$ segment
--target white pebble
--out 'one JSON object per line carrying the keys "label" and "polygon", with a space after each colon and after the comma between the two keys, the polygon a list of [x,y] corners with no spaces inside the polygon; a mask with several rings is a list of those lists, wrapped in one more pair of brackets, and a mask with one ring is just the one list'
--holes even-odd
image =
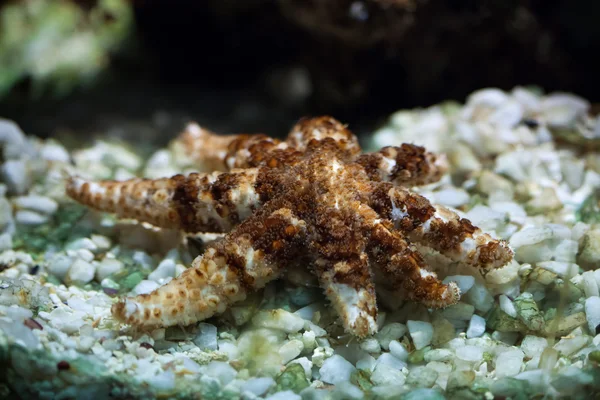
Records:
{"label": "white pebble", "polygon": [[37,195],[29,195],[27,196],[23,196],[17,197],[13,199],[13,203],[17,208],[30,210],[33,211],[48,215],[51,215],[57,211],[58,207],[58,203],[49,197]]}
{"label": "white pebble", "polygon": [[586,297],[595,297],[600,296],[600,291],[597,283],[595,279],[594,272],[592,271],[587,271],[582,274],[583,279],[582,282],[583,289]]}
{"label": "white pebble", "polygon": [[161,262],[153,272],[149,274],[148,279],[157,282],[161,283],[163,281],[167,278],[172,278],[175,276],[176,264],[172,259],[166,259]]}
{"label": "white pebble", "polygon": [[510,316],[514,318],[518,317],[517,316],[517,312],[516,308],[514,304],[508,297],[504,295],[500,295],[499,298],[499,305],[502,310],[503,311]]}
{"label": "white pebble", "polygon": [[454,351],[447,349],[434,349],[429,351],[424,354],[424,358],[425,362],[440,361],[440,362],[451,361],[454,357]]}
{"label": "white pebble", "polygon": [[392,355],[398,359],[402,361],[406,361],[408,358],[409,354],[405,346],[396,340],[394,340],[389,343],[389,350]]}
{"label": "white pebble", "polygon": [[302,318],[294,314],[282,309],[272,310],[260,311],[253,317],[252,322],[254,326],[281,330],[290,333],[297,332],[303,329],[306,321]]}
{"label": "white pebble", "polygon": [[236,377],[237,371],[226,362],[216,361],[212,361],[204,367],[205,374],[218,379],[222,385],[226,385]]}
{"label": "white pebble", "polygon": [[48,216],[34,211],[24,210],[18,210],[15,215],[15,219],[17,223],[24,225],[39,225],[48,222]]}
{"label": "white pebble", "polygon": [[154,376],[150,379],[148,379],[148,383],[156,389],[160,391],[169,391],[175,388],[175,374],[172,370],[168,370]]}
{"label": "white pebble", "polygon": [[406,362],[402,361],[391,354],[389,353],[382,353],[377,359],[375,366],[382,364],[388,365],[396,369],[401,370],[407,366]]}
{"label": "white pebble", "polygon": [[372,356],[368,354],[367,354],[357,361],[356,366],[357,369],[372,372],[376,364],[376,359]]}
{"label": "white pebble", "polygon": [[95,273],[95,269],[92,264],[81,259],[76,259],[73,263],[68,270],[66,278],[70,283],[75,284],[83,285],[93,280]]}
{"label": "white pebble", "polygon": [[72,250],[77,251],[83,249],[91,251],[95,251],[98,247],[96,245],[91,239],[87,238],[79,238],[69,243],[65,246],[65,250]]}
{"label": "white pebble", "polygon": [[380,345],[377,339],[373,338],[367,338],[361,342],[360,347],[363,350],[369,353],[378,353],[382,350],[381,349]]}
{"label": "white pebble", "polygon": [[154,281],[148,280],[142,280],[133,288],[132,292],[136,295],[146,294],[150,293],[159,287],[160,285]]}
{"label": "white pebble", "polygon": [[429,322],[409,320],[407,323],[408,330],[410,334],[416,349],[418,350],[425,347],[430,344],[433,336],[433,326]]}
{"label": "white pebble", "polygon": [[198,333],[193,341],[200,349],[212,351],[217,350],[218,346],[217,337],[217,329],[214,325],[206,323],[201,323],[198,325],[199,329]]}
{"label": "white pebble", "polygon": [[12,238],[11,234],[7,232],[0,234],[0,252],[3,251],[7,250],[12,249],[13,245]]}
{"label": "white pebble", "polygon": [[401,323],[393,322],[385,325],[375,336],[378,341],[383,349],[388,350],[389,348],[389,343],[393,340],[399,339],[404,336],[407,331],[407,327]]}
{"label": "white pebble", "polygon": [[3,159],[10,159],[22,157],[24,150],[26,150],[27,141],[23,132],[15,122],[4,118],[0,118],[0,147],[3,151]]}
{"label": "white pebble", "polygon": [[519,373],[523,362],[524,354],[521,350],[517,349],[513,349],[500,353],[497,357],[495,363],[496,367],[495,371],[497,379],[508,376],[513,376]]}
{"label": "white pebble", "polygon": [[51,142],[47,141],[40,150],[40,157],[45,160],[50,161],[55,161],[64,163],[68,163],[70,161],[70,157],[68,151],[61,145],[55,142]]}
{"label": "white pebble", "polygon": [[564,356],[569,356],[574,353],[581,349],[589,343],[591,337],[587,336],[579,335],[581,336],[571,336],[563,337],[554,347],[554,349],[560,352]]}
{"label": "white pebble", "polygon": [[485,319],[478,315],[474,314],[471,318],[466,334],[468,338],[474,338],[482,336],[485,331],[486,327],[486,323]]}
{"label": "white pebble", "polygon": [[364,394],[361,389],[349,382],[341,382],[336,385],[335,394],[340,396],[341,398],[349,400],[360,400],[364,398]]}
{"label": "white pebble", "polygon": [[483,348],[477,346],[468,345],[456,348],[456,357],[464,361],[475,362],[479,361],[483,359]]}
{"label": "white pebble", "polygon": [[117,259],[113,258],[105,258],[97,264],[96,273],[96,280],[101,282],[103,280],[114,274],[119,272],[123,270],[124,266],[123,262]]}
{"label": "white pebble", "polygon": [[299,395],[290,390],[285,390],[287,391],[282,391],[269,396],[264,400],[302,400],[302,397]]}
{"label": "white pebble", "polygon": [[521,343],[521,349],[525,354],[529,358],[539,357],[542,353],[544,349],[548,346],[548,342],[546,338],[531,335],[527,335],[523,339]]}
{"label": "white pebble", "polygon": [[304,345],[302,341],[297,339],[293,339],[285,343],[281,346],[279,350],[279,354],[283,363],[286,364],[290,361],[296,358],[304,349]]}
{"label": "white pebble", "polygon": [[301,357],[299,358],[294,360],[289,363],[288,365],[294,364],[298,364],[302,366],[304,370],[305,374],[307,378],[310,378],[312,373],[313,362],[311,361],[306,357]]}
{"label": "white pebble", "polygon": [[475,283],[475,277],[468,275],[454,275],[452,276],[447,276],[443,281],[444,284],[447,284],[451,282],[455,282],[459,288],[462,295],[468,292]]}
{"label": "white pebble", "polygon": [[94,307],[90,304],[78,297],[72,296],[74,297],[69,298],[67,301],[68,306],[77,311],[81,311],[87,314],[91,315],[94,311]]}
{"label": "white pebble", "polygon": [[600,324],[600,297],[596,296],[592,296],[587,298],[585,302],[585,311],[589,329],[592,334],[595,334],[597,329]]}
{"label": "white pebble", "polygon": [[19,159],[21,160],[7,160],[0,168],[0,174],[3,178],[2,180],[11,192],[17,194],[21,194],[27,191],[31,182],[27,164],[25,160]]}
{"label": "white pebble", "polygon": [[387,364],[382,363],[377,365],[374,369],[370,379],[374,384],[379,385],[403,385],[406,379],[405,375],[399,370]]}
{"label": "white pebble", "polygon": [[274,378],[269,377],[261,377],[257,378],[252,378],[243,383],[241,387],[242,391],[247,391],[252,393],[257,396],[260,396],[267,392],[267,390],[275,384]]}
{"label": "white pebble", "polygon": [[475,309],[483,313],[485,313],[493,307],[494,303],[494,299],[484,284],[479,283],[475,283],[466,295],[466,301],[475,307]]}
{"label": "white pebble", "polygon": [[334,355],[325,360],[322,366],[319,370],[321,380],[325,383],[336,384],[340,382],[349,381],[351,374],[355,371],[355,367],[348,361],[339,355],[335,354]]}

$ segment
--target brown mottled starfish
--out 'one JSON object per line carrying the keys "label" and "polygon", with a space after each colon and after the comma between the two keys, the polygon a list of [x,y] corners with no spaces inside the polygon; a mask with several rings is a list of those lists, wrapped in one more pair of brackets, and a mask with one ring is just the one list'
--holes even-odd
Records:
{"label": "brown mottled starfish", "polygon": [[375,333],[377,309],[374,281],[375,275],[398,295],[431,307],[445,307],[458,301],[460,293],[455,283],[443,284],[429,268],[410,241],[437,250],[453,261],[460,261],[486,270],[500,267],[512,259],[512,252],[505,243],[494,239],[448,209],[432,206],[427,199],[404,188],[438,181],[445,170],[444,162],[421,147],[407,144],[361,155],[357,139],[347,128],[331,117],[300,120],[284,142],[261,135],[215,135],[192,123],[175,142],[204,170],[224,170],[228,172],[196,173],[155,180],[143,179],[91,182],[72,176],[67,182],[67,192],[72,198],[91,207],[166,228],[178,228],[188,232],[229,232],[222,239],[209,245],[204,254],[194,260],[191,267],[175,279],[151,293],[121,300],[112,307],[115,319],[142,328],[193,323],[223,312],[233,303],[244,299],[249,291],[260,289],[281,275],[284,270],[301,264],[310,265],[348,332],[361,337]]}

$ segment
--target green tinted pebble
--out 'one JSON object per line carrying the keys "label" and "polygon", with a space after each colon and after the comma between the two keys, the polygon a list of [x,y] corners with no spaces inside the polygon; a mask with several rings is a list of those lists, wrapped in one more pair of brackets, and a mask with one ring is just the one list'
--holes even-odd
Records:
{"label": "green tinted pebble", "polygon": [[132,289],[144,279],[144,274],[140,273],[142,272],[137,271],[137,272],[132,273],[120,282],[120,284],[122,288],[127,290],[128,291]]}
{"label": "green tinted pebble", "polygon": [[419,350],[416,350],[410,353],[408,357],[407,361],[412,364],[416,364],[420,363],[424,361],[424,354],[429,351],[431,350],[431,349],[430,345]]}
{"label": "green tinted pebble", "polygon": [[303,366],[297,363],[295,363],[287,366],[285,370],[281,374],[277,376],[276,381],[276,386],[274,392],[284,391],[287,390],[291,390],[296,393],[298,393],[304,389],[309,386]]}
{"label": "green tinted pebble", "polygon": [[350,378],[350,382],[358,387],[363,391],[368,391],[373,387],[373,383],[370,381],[370,377],[371,373],[366,370],[357,370],[352,373]]}
{"label": "green tinted pebble", "polygon": [[589,360],[598,363],[600,363],[600,350],[597,350],[590,352],[588,355]]}

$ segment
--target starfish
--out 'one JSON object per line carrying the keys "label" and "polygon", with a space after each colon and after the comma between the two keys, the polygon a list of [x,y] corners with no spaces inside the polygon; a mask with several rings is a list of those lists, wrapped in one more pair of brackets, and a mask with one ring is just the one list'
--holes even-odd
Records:
{"label": "starfish", "polygon": [[408,187],[437,182],[446,170],[445,160],[412,143],[382,148],[379,152],[362,154],[357,138],[341,123],[329,116],[299,120],[284,142],[261,134],[216,135],[191,123],[174,143],[202,170],[215,170],[223,172],[199,172],[152,180],[136,178],[125,181],[89,181],[77,176],[68,177],[66,191],[70,197],[93,208],[165,228],[176,228],[188,233],[207,232],[227,233],[221,239],[211,243],[180,276],[150,293],[121,299],[113,305],[112,314],[117,320],[142,329],[194,323],[225,311],[229,306],[281,276],[285,270],[309,265],[349,333],[362,337],[376,333],[377,307],[375,285],[381,285],[397,296],[435,308],[452,305],[460,299],[460,291],[454,282],[443,284],[416,248],[416,244],[438,251],[451,261],[469,264],[484,272],[504,265],[512,259],[512,252],[505,242],[494,239],[449,209],[434,206],[424,197],[410,191]]}

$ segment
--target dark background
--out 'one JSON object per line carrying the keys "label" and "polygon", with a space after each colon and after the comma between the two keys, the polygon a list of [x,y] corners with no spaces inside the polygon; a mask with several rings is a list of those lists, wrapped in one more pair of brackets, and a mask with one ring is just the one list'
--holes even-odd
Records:
{"label": "dark background", "polygon": [[[59,135],[69,132],[88,137],[94,134],[107,134],[127,139],[138,138],[154,143],[164,143],[175,134],[183,122],[192,119],[214,130],[224,132],[263,132],[282,137],[300,116],[327,113],[347,123],[357,132],[367,132],[382,123],[388,114],[400,108],[427,106],[448,99],[463,101],[471,91],[492,86],[508,90],[517,85],[538,85],[546,91],[570,91],[596,102],[600,98],[599,63],[596,56],[600,47],[600,2],[592,0],[366,0],[362,1],[340,0],[135,0],[136,34],[127,50],[113,55],[111,70],[90,89],[78,90],[63,99],[45,98],[32,101],[25,81],[0,103],[0,115],[16,120],[26,132],[43,136]],[[95,0],[78,1],[84,8]]]}

